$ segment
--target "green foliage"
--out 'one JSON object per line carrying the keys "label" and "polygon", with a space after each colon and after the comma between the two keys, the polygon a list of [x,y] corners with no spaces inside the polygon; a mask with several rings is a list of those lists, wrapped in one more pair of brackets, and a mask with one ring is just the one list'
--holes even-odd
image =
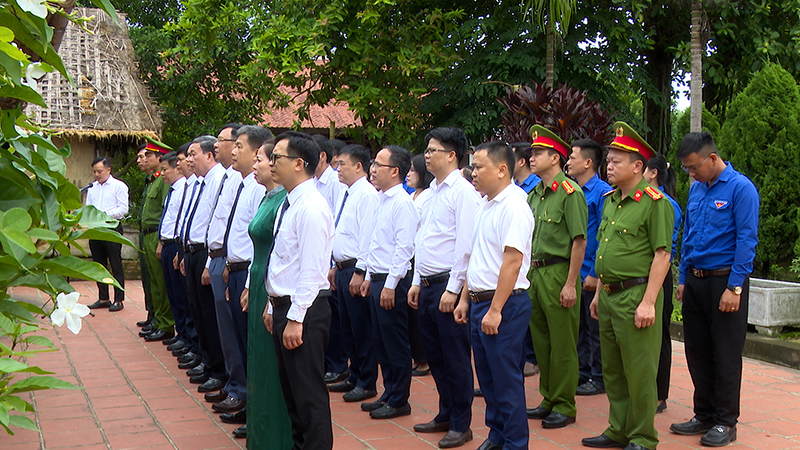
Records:
{"label": "green foliage", "polygon": [[[800,159],[800,149],[797,145],[800,140],[800,89],[792,76],[777,64],[768,64],[756,75],[741,94],[737,95],[729,107],[718,143],[722,157],[729,160],[735,168],[750,177],[759,191],[761,200],[760,211],[759,238],[756,259],[761,265],[761,273],[767,273],[772,263],[788,261],[792,257],[793,244],[798,241],[798,212],[800,208],[800,186],[797,182],[800,173],[797,169],[797,163]],[[796,247],[797,253],[800,254],[800,247]]]}

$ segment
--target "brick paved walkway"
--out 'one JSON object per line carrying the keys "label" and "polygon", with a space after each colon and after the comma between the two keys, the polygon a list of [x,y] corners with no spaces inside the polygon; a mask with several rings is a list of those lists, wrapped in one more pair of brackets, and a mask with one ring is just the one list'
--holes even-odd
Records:
{"label": "brick paved walkway", "polygon": [[[19,430],[15,436],[0,435],[0,450],[23,450],[73,448],[85,450],[144,448],[156,450],[244,449],[245,442],[231,437],[230,432],[237,426],[221,423],[176,363],[175,359],[160,342],[145,343],[138,337],[135,322],[145,317],[141,283],[127,282],[129,299],[124,310],[115,314],[101,309],[96,317],[87,317],[82,331],[77,337],[64,328],[47,332],[61,351],[39,355],[28,362],[54,372],[60,377],[83,387],[82,391],[42,391],[32,394],[41,433]],[[800,372],[752,360],[745,359],[742,414],[735,448],[776,449],[800,449]],[[331,395],[336,450],[367,449],[432,449],[443,434],[419,435],[412,431],[413,424],[430,420],[438,402],[432,377],[414,378],[411,395],[412,415],[389,421],[373,421],[354,404],[343,403],[339,394]],[[558,430],[543,430],[537,421],[531,421],[531,449],[581,448],[580,439],[603,432],[607,422],[608,399],[602,396],[578,397],[577,424]],[[675,341],[671,390],[668,409],[656,418],[657,428],[661,434],[660,450],[699,448],[699,437],[673,435],[668,430],[670,423],[691,419],[691,385],[681,343]],[[482,398],[475,398],[473,428],[476,438],[462,449],[469,450],[477,448],[489,432],[484,423]],[[81,302],[87,305],[96,299],[96,286],[77,281],[74,286],[82,293]],[[528,406],[536,406],[541,399],[537,391],[538,377],[526,378]],[[17,289],[14,296],[38,299],[40,294],[34,290]]]}

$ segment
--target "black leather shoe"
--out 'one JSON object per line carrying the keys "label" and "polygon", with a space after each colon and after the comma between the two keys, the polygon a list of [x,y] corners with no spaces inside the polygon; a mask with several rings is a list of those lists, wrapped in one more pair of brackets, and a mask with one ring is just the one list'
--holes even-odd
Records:
{"label": "black leather shoe", "polygon": [[246,430],[246,424],[232,431],[232,435],[237,438],[246,438],[247,435]]}
{"label": "black leather shoe", "polygon": [[146,336],[145,337],[145,341],[150,342],[156,341],[160,341],[174,337],[174,332],[168,332],[161,330],[157,330],[152,333]]}
{"label": "black leather shoe", "polygon": [[[188,347],[188,344],[183,341],[179,340],[177,336],[174,338],[174,342],[167,344],[167,350],[170,351],[174,351],[183,348]],[[164,343],[168,342],[170,340],[165,340]]]}
{"label": "black leather shoe", "polygon": [[109,311],[114,312],[116,312],[124,309],[124,305],[123,302],[119,301],[119,302],[116,301],[109,306]]}
{"label": "black leather shoe", "polygon": [[[246,400],[239,400],[229,396],[223,400],[219,402],[212,404],[212,410],[221,413],[231,413],[243,409],[246,403]],[[213,378],[208,380],[205,384],[209,383],[214,380]]]}
{"label": "black leather shoe", "polygon": [[343,398],[345,402],[360,402],[367,399],[377,396],[377,391],[373,390],[368,391],[363,389],[364,388],[357,387],[344,394]]}
{"label": "black leather shoe", "polygon": [[503,448],[502,446],[494,443],[487,439],[486,439],[477,450],[502,450]]}
{"label": "black leather shoe", "polygon": [[474,397],[483,397],[482,389],[480,388],[476,388],[478,389],[474,389]]}
{"label": "black leather shoe", "polygon": [[356,388],[356,386],[348,381],[343,381],[336,384],[328,384],[327,389],[331,392],[348,392]]}
{"label": "black leather shoe", "polygon": [[687,422],[672,424],[669,429],[676,434],[685,435],[693,435],[704,434],[714,426],[714,422],[703,422],[694,417]]}
{"label": "black leather shoe", "polygon": [[594,437],[585,438],[581,440],[582,445],[589,447],[598,448],[612,448],[616,447],[620,448],[624,448],[625,444],[615,441],[604,434],[599,435]]}
{"label": "black leather shoe", "polygon": [[589,396],[601,394],[606,392],[605,388],[603,383],[600,383],[593,380],[590,380],[577,387],[576,391],[576,395],[585,396]]}
{"label": "black leather shoe", "polygon": [[225,423],[236,424],[242,424],[246,423],[246,410],[241,410],[235,413],[222,413],[219,417],[221,421]]}
{"label": "black leather shoe", "polygon": [[394,408],[386,404],[379,408],[370,412],[370,417],[374,419],[389,419],[404,416],[411,415],[411,407],[409,403],[399,408]]}
{"label": "black leather shoe", "polygon": [[718,447],[725,446],[737,439],[737,433],[736,426],[730,427],[722,425],[715,425],[701,437],[700,442],[703,445],[713,447]]}
{"label": "black leather shoe", "polygon": [[182,356],[191,352],[191,348],[187,345],[177,350],[173,350],[172,353],[173,356],[178,357]]}
{"label": "black leather shoe", "polygon": [[656,409],[656,413],[660,413],[667,409],[667,407],[666,400],[663,400],[659,402]]}
{"label": "black leather shoe", "polygon": [[441,448],[452,448],[459,447],[472,440],[473,438],[473,434],[471,429],[469,429],[464,432],[457,432],[452,430],[448,431],[446,435],[439,441],[438,446]]}
{"label": "black leather shoe", "polygon": [[90,309],[110,308],[112,304],[111,301],[107,300],[96,300],[98,301],[86,306]]}
{"label": "black leather shoe", "polygon": [[195,355],[190,361],[185,362],[178,365],[179,369],[187,370],[187,376],[191,376],[197,373],[189,374],[188,370],[191,370],[201,365],[203,359],[199,355]]}
{"label": "black leather shoe", "polygon": [[201,384],[201,385],[210,379],[208,374],[204,373],[199,374],[191,376],[190,379],[190,383],[195,384]]}
{"label": "black leather shoe", "polygon": [[209,392],[204,395],[204,399],[208,402],[216,403],[226,399],[228,396],[227,392],[223,389],[217,392]]}
{"label": "black leather shoe", "polygon": [[[192,376],[198,375],[204,373],[205,373],[206,369],[205,365],[201,363],[199,363],[194,367],[187,370],[186,375],[191,377]],[[197,360],[201,360],[198,357]]]}
{"label": "black leather shoe", "polygon": [[575,417],[572,417],[553,411],[542,421],[543,428],[561,428],[565,427],[570,424],[575,423]]}
{"label": "black leather shoe", "polygon": [[140,327],[140,328],[150,325],[150,319],[146,319],[148,320],[140,321],[136,322],[136,326]]}
{"label": "black leather shoe", "polygon": [[148,324],[148,325],[142,328],[138,334],[140,337],[144,337],[150,334],[155,331],[155,329],[152,324]]}
{"label": "black leather shoe", "polygon": [[624,447],[624,450],[650,450],[640,445],[632,443],[629,443],[628,445]]}
{"label": "black leather shoe", "polygon": [[550,410],[548,410],[541,406],[530,409],[526,409],[527,418],[531,419],[542,420],[546,418],[550,414]]}
{"label": "black leather shoe", "polygon": [[198,388],[198,392],[210,392],[219,390],[223,387],[225,383],[221,380],[216,378],[212,378],[207,378]]}
{"label": "black leather shoe", "polygon": [[328,384],[338,383],[343,381],[347,379],[350,375],[349,371],[339,373],[337,372],[329,372],[325,373],[324,378],[325,383]]}
{"label": "black leather shoe", "polygon": [[178,342],[183,342],[179,340],[181,339],[177,335],[172,338],[167,340],[165,340],[162,342],[165,346],[169,346]]}
{"label": "black leather shoe", "polygon": [[181,363],[185,363],[193,360],[199,357],[199,355],[198,355],[193,352],[188,352],[184,354],[177,357],[178,362]]}
{"label": "black leather shoe", "polygon": [[421,424],[417,424],[413,427],[416,432],[422,433],[426,433],[445,432],[449,431],[450,426],[450,422],[446,422],[438,423],[433,420],[429,422]]}
{"label": "black leather shoe", "polygon": [[372,402],[368,403],[364,403],[360,404],[362,411],[366,411],[370,412],[378,409],[384,406],[385,405],[379,398],[379,400]]}

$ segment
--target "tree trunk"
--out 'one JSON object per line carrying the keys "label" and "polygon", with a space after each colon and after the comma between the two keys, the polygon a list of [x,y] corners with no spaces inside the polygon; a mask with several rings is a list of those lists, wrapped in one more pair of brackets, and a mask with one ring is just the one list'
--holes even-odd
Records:
{"label": "tree trunk", "polygon": [[554,73],[555,33],[550,23],[551,19],[548,17],[545,24],[546,32],[546,73],[545,86],[551,88],[554,86]]}
{"label": "tree trunk", "polygon": [[672,83],[672,71],[674,59],[668,48],[661,46],[657,40],[654,47],[644,53],[647,59],[646,66],[654,87],[651,95],[645,95],[643,100],[644,106],[644,117],[645,125],[650,129],[643,134],[645,139],[658,152],[663,155],[670,148],[671,138],[671,105]]}
{"label": "tree trunk", "polygon": [[700,132],[702,129],[702,60],[702,55],[705,45],[701,42],[702,10],[702,4],[700,0],[695,0],[692,2],[691,23],[691,92],[690,97],[691,101],[690,112],[690,132]]}

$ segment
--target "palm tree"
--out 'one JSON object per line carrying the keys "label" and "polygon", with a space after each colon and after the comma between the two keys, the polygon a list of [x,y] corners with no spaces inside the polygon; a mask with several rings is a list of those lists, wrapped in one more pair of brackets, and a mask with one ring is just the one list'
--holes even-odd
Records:
{"label": "palm tree", "polygon": [[527,0],[523,7],[527,14],[530,13],[535,14],[539,25],[544,27],[546,35],[546,75],[545,86],[552,88],[554,81],[554,65],[555,43],[556,37],[560,37],[565,34],[577,6],[577,0]]}

